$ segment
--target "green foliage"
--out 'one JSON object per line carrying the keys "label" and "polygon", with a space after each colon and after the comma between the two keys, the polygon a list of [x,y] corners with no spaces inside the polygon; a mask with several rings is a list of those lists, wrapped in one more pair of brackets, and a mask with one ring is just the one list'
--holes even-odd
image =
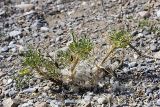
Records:
{"label": "green foliage", "polygon": [[32,78],[32,75],[29,69],[28,68],[24,68],[20,70],[17,75],[16,74],[13,78],[15,81],[17,89],[22,89],[26,87],[28,87],[30,82],[29,83],[31,76]]}
{"label": "green foliage", "polygon": [[70,63],[71,65],[71,63],[73,60],[73,56],[72,56],[70,51],[69,50],[65,51],[60,50],[59,52],[58,50],[57,56],[57,60],[56,60],[59,65],[68,66]]}
{"label": "green foliage", "polygon": [[49,77],[56,79],[58,79],[60,76],[59,70],[56,66],[54,62],[53,64],[53,62],[48,60],[49,59],[44,59],[42,64],[42,68],[43,66],[45,68],[47,72],[46,73],[48,76]]}
{"label": "green foliage", "polygon": [[[55,64],[55,62],[43,57],[43,56],[39,51],[31,49],[29,49],[25,54],[25,56],[23,62],[23,63],[25,67],[29,67],[36,70],[36,72],[42,76],[46,79],[50,79],[55,80],[59,79],[60,75],[59,70]],[[24,70],[19,71],[19,75],[20,77],[27,76],[28,72],[29,73],[27,69],[22,69]],[[17,80],[19,80],[18,78]]]}
{"label": "green foliage", "polygon": [[120,31],[116,31],[112,33],[111,32],[110,39],[113,45],[117,48],[126,48],[130,42],[131,41],[131,37],[128,32],[122,30]]}
{"label": "green foliage", "polygon": [[40,66],[43,60],[43,58],[40,53],[40,52],[32,50],[33,49],[30,49],[26,52],[25,57],[23,63],[23,64],[31,67],[34,68],[37,66]]}
{"label": "green foliage", "polygon": [[79,40],[78,37],[72,33],[73,41],[73,42],[69,44],[69,46],[68,50],[64,51],[60,50],[59,52],[58,50],[57,57],[57,62],[60,64],[70,65],[76,57],[81,58],[79,59],[84,59],[88,56],[91,51],[93,47],[93,45],[90,39],[89,39],[85,36],[80,38]]}
{"label": "green foliage", "polygon": [[147,19],[146,19],[139,21],[138,26],[138,27],[142,28],[151,26],[151,21]]}
{"label": "green foliage", "polygon": [[71,51],[73,55],[76,55],[80,58],[84,59],[88,56],[91,51],[93,47],[93,45],[90,39],[89,40],[86,36],[82,37],[79,39],[72,33],[73,41],[69,46],[69,50]]}

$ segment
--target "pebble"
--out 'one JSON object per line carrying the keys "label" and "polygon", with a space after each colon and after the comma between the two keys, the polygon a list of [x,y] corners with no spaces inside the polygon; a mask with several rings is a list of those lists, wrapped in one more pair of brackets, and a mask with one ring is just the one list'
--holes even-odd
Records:
{"label": "pebble", "polygon": [[127,65],[131,68],[138,66],[136,65],[138,65],[137,62],[132,62]]}
{"label": "pebble", "polygon": [[23,93],[31,93],[35,92],[38,88],[39,87],[33,87],[35,88],[30,88],[23,90]]}
{"label": "pebble", "polygon": [[9,49],[8,46],[5,46],[1,48],[1,52],[8,52]]}
{"label": "pebble", "polygon": [[107,102],[107,98],[103,97],[101,97],[97,99],[98,104],[106,104]]}
{"label": "pebble", "polygon": [[32,4],[25,4],[23,3],[15,6],[16,8],[25,9],[31,9],[35,6]]}
{"label": "pebble", "polygon": [[157,47],[153,44],[151,44],[150,47],[151,51],[156,52],[157,51]]}
{"label": "pebble", "polygon": [[7,81],[7,85],[12,83],[14,81],[12,79],[8,79]]}
{"label": "pebble", "polygon": [[20,107],[32,107],[33,105],[33,103],[28,101],[28,102],[21,105]]}
{"label": "pebble", "polygon": [[51,102],[50,100],[50,106],[53,107],[58,107],[62,106],[62,102],[56,100],[52,100]]}
{"label": "pebble", "polygon": [[159,10],[156,12],[158,18],[159,16],[160,18],[160,10]]}
{"label": "pebble", "polygon": [[156,105],[159,106],[160,106],[160,100],[159,98],[156,102]]}
{"label": "pebble", "polygon": [[150,17],[150,13],[147,11],[142,11],[138,13],[142,18],[149,18]]}
{"label": "pebble", "polygon": [[16,31],[12,31],[9,33],[10,37],[14,37],[18,36],[23,32],[19,31],[14,30]]}
{"label": "pebble", "polygon": [[43,32],[45,32],[49,31],[49,28],[48,27],[42,27],[39,29]]}
{"label": "pebble", "polygon": [[64,102],[66,106],[70,106],[76,104],[75,100],[66,99]]}
{"label": "pebble", "polygon": [[16,100],[9,98],[8,99],[4,99],[3,103],[2,101],[3,107],[18,107],[18,106],[20,102]]}
{"label": "pebble", "polygon": [[35,107],[47,107],[47,103],[45,102],[37,102],[35,105]]}

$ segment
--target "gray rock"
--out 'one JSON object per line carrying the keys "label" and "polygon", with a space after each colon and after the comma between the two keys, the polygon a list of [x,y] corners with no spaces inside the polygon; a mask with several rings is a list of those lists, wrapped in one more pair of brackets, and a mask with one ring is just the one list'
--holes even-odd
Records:
{"label": "gray rock", "polygon": [[138,13],[142,18],[149,18],[150,17],[150,13],[147,11],[142,11]]}
{"label": "gray rock", "polygon": [[39,29],[43,32],[45,32],[49,31],[49,28],[48,27],[42,27]]}
{"label": "gray rock", "polygon": [[156,52],[157,51],[157,47],[153,44],[151,44],[150,47],[151,51]]}
{"label": "gray rock", "polygon": [[160,10],[159,10],[156,12],[158,18],[159,16],[160,18]]}
{"label": "gray rock", "polygon": [[18,106],[20,102],[19,101],[14,99],[8,98],[9,99],[4,99],[3,104],[2,102],[3,106],[4,107],[18,107]]}
{"label": "gray rock", "polygon": [[23,4],[25,3],[17,5],[14,7],[26,10],[29,9],[31,9],[35,6],[32,4]]}
{"label": "gray rock", "polygon": [[33,30],[36,30],[37,28],[41,28],[43,25],[44,24],[39,21],[41,20],[35,20],[33,24],[32,23],[31,28],[33,28]]}
{"label": "gray rock", "polygon": [[160,100],[159,98],[156,102],[156,105],[159,106],[160,106]]}
{"label": "gray rock", "polygon": [[[33,106],[33,103],[28,101],[28,102],[21,105],[20,107],[28,107]],[[18,105],[18,107],[19,107],[19,106]]]}
{"label": "gray rock", "polygon": [[0,73],[0,78],[4,77],[6,74],[7,73],[1,72]]}
{"label": "gray rock", "polygon": [[37,102],[35,105],[35,107],[47,107],[47,103],[45,102]]}
{"label": "gray rock", "polygon": [[23,90],[23,93],[31,93],[35,92],[38,88],[39,87],[33,87],[35,88],[30,88]]}
{"label": "gray rock", "polygon": [[52,100],[51,102],[50,100],[50,106],[53,107],[58,107],[62,106],[62,102],[60,102],[56,100]]}
{"label": "gray rock", "polygon": [[76,104],[75,100],[66,99],[64,102],[66,106],[68,106]]}
{"label": "gray rock", "polygon": [[19,31],[14,30],[16,31],[11,31],[9,34],[10,37],[14,37],[18,36],[23,32]]}
{"label": "gray rock", "polygon": [[5,96],[12,97],[17,96],[15,95],[19,92],[18,91],[11,89],[7,89],[9,90],[5,90],[5,93],[4,91]]}
{"label": "gray rock", "polygon": [[127,65],[131,68],[138,66],[136,65],[138,65],[137,62],[132,62]]}
{"label": "gray rock", "polygon": [[98,104],[106,104],[107,102],[107,98],[103,97],[101,97],[97,99]]}
{"label": "gray rock", "polygon": [[12,83],[14,81],[12,79],[8,79],[7,81],[7,85]]}
{"label": "gray rock", "polygon": [[1,52],[8,52],[9,49],[8,46],[5,46],[1,48]]}

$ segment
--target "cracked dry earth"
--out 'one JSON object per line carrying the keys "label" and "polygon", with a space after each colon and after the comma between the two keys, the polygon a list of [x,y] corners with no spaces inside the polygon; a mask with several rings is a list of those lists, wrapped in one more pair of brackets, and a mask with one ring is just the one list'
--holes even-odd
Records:
{"label": "cracked dry earth", "polygon": [[[154,60],[156,58],[160,58],[160,0],[0,0],[0,107],[160,107],[160,60]],[[70,34],[71,30],[75,31],[79,36],[84,34],[91,38],[94,44],[93,54],[95,58],[95,62],[91,61],[92,57],[85,61],[82,61],[77,69],[78,75],[76,76],[82,79],[78,81],[85,81],[85,74],[92,72],[94,67],[92,63],[98,63],[104,56],[109,46],[109,44],[106,39],[109,32],[114,29],[124,29],[130,32],[133,39],[130,43],[143,53],[153,56],[154,58],[147,58],[138,56],[136,52],[129,47],[125,50],[125,54],[122,66],[115,71],[117,71],[118,79],[108,76],[98,81],[98,87],[91,90],[81,90],[76,87],[70,87],[70,89],[64,91],[57,86],[53,86],[52,82],[35,75],[29,80],[29,85],[22,89],[17,89],[13,77],[22,67],[22,58],[20,53],[26,50],[28,45],[30,45],[41,50],[44,55],[48,53],[52,56],[56,50],[65,48],[67,43],[71,41]],[[109,61],[104,64],[104,66],[113,68],[117,65],[118,61]],[[144,20],[148,20],[152,23],[150,24],[143,23],[143,26],[139,26],[140,22],[143,22]],[[122,57],[120,54],[121,49],[116,51],[116,55]],[[154,27],[158,28],[156,30],[152,29]]]}

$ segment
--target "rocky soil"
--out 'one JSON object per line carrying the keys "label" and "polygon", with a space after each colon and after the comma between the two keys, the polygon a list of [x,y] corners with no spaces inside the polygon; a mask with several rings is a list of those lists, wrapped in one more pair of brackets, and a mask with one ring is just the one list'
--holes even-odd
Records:
{"label": "rocky soil", "polygon": [[[160,60],[156,60],[155,58],[160,58],[160,4],[159,0],[24,0],[26,2],[22,2],[23,0],[0,0],[0,107],[160,107]],[[135,51],[130,48],[126,48],[123,65],[117,70],[119,79],[115,79],[114,77],[107,76],[103,79],[99,81],[99,87],[89,90],[81,90],[75,87],[69,87],[72,89],[64,90],[57,86],[53,86],[52,82],[35,75],[29,80],[29,85],[20,90],[16,88],[15,80],[13,78],[22,67],[22,58],[21,53],[27,50],[27,47],[30,45],[41,50],[44,55],[48,53],[52,56],[54,52],[58,49],[64,48],[71,39],[70,34],[71,29],[77,33],[77,34],[82,35],[84,34],[91,38],[94,43],[94,52],[96,64],[104,55],[109,43],[105,42],[109,31],[114,29],[124,29],[130,32],[133,39],[131,43],[134,46],[143,53],[153,56],[154,58],[147,58],[139,56]],[[82,61],[79,68],[77,68],[79,74],[83,73],[86,74],[92,71],[94,67],[91,61],[85,62]],[[146,19],[151,21],[151,25],[145,24],[140,27],[139,23]],[[115,67],[117,62],[108,62],[105,66]],[[86,78],[82,74],[81,79]],[[92,57],[87,60],[93,59]]]}

